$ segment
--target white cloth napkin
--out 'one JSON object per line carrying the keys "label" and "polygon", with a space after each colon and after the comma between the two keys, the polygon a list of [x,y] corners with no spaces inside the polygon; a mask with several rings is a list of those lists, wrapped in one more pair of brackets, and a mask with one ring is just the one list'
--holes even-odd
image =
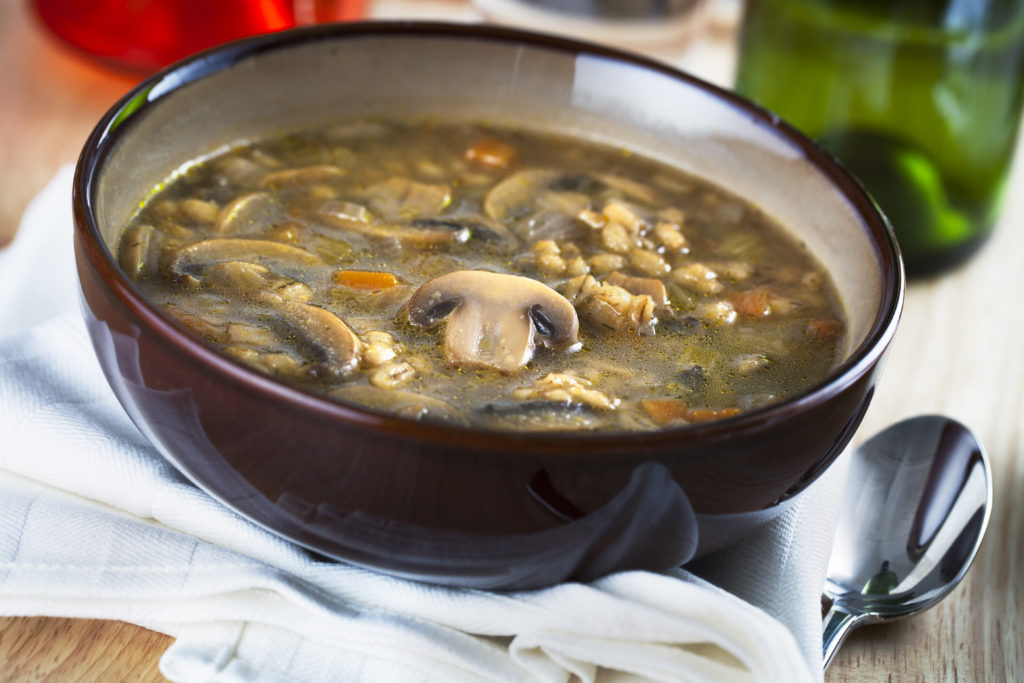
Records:
{"label": "white cloth napkin", "polygon": [[191,485],[157,454],[127,418],[103,378],[80,318],[71,246],[70,168],[64,168],[28,209],[14,243],[0,253],[0,615],[85,617],[124,620],[172,635],[176,640],[159,661],[162,674],[174,681],[624,681],[821,681],[820,591],[831,543],[844,467],[835,468],[777,519],[740,545],[699,562],[702,578],[681,570],[665,574],[626,571],[588,584],[569,583],[543,590],[505,593],[435,587],[319,559],[242,519]]}

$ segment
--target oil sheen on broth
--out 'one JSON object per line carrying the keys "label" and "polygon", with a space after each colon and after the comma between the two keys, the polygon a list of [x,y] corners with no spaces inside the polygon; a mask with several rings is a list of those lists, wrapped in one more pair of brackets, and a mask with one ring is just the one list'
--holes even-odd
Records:
{"label": "oil sheen on broth", "polygon": [[430,122],[358,120],[246,143],[196,162],[155,189],[121,237],[118,260],[143,293],[181,325],[248,367],[313,392],[411,419],[446,421],[499,430],[650,430],[730,417],[768,404],[818,383],[836,363],[846,327],[830,278],[804,248],[756,208],[694,177],[624,150],[524,130]]}

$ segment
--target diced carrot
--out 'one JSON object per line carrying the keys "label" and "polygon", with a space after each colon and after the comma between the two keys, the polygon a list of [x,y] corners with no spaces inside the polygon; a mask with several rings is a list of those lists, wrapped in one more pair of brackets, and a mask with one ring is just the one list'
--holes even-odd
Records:
{"label": "diced carrot", "polygon": [[491,169],[504,169],[515,159],[516,149],[510,145],[501,142],[492,138],[484,138],[466,150],[465,155],[466,160]]}
{"label": "diced carrot", "polygon": [[739,408],[692,408],[686,403],[678,399],[646,399],[641,401],[641,405],[651,418],[660,425],[664,425],[674,421],[681,420],[688,422],[705,422],[737,415],[741,412]]}
{"label": "diced carrot", "polygon": [[769,296],[767,291],[763,289],[753,289],[744,291],[732,292],[727,297],[737,312],[746,316],[758,318],[768,317],[771,313],[771,308],[769,302]]}
{"label": "diced carrot", "polygon": [[332,279],[335,284],[356,289],[372,291],[377,291],[391,288],[398,284],[398,280],[395,275],[385,272],[350,270],[338,270],[333,274]]}
{"label": "diced carrot", "polygon": [[666,424],[675,420],[686,419],[685,415],[688,409],[687,404],[677,399],[645,399],[641,401],[642,406],[651,418],[660,425]]}
{"label": "diced carrot", "polygon": [[809,319],[806,329],[806,333],[816,341],[828,341],[836,339],[842,331],[843,327],[842,323],[835,319],[823,318]]}

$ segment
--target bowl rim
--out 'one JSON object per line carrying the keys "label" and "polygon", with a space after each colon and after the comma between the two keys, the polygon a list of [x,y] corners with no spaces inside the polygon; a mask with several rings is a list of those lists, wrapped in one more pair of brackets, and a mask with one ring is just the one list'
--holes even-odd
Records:
{"label": "bowl rim", "polygon": [[[105,113],[86,140],[75,169],[72,198],[76,243],[119,302],[176,350],[249,391],[283,401],[298,411],[393,436],[493,451],[524,451],[569,457],[593,454],[596,445],[602,453],[628,453],[639,448],[662,448],[691,443],[712,443],[780,422],[829,401],[872,370],[884,356],[894,336],[902,311],[906,284],[901,254],[890,224],[863,186],[838,160],[778,116],[739,95],[653,58],[608,46],[540,32],[490,25],[405,20],[401,21],[364,21],[308,26],[245,38],[216,46],[169,65],[136,85]],[[882,276],[881,300],[866,337],[824,379],[787,398],[733,417],[643,432],[572,430],[549,432],[531,432],[489,429],[400,418],[351,403],[339,402],[264,375],[220,353],[173,321],[144,297],[121,269],[103,239],[93,212],[98,180],[107,159],[116,151],[119,139],[130,131],[133,117],[183,86],[259,54],[308,42],[377,37],[441,38],[516,44],[578,56],[592,55],[658,73],[709,94],[774,132],[800,151],[851,205],[868,230]]]}

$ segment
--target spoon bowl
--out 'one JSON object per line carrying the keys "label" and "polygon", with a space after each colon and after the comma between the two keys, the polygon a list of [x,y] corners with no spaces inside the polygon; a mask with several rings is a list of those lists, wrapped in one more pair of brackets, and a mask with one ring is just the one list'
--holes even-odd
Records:
{"label": "spoon bowl", "polygon": [[981,443],[970,430],[955,420],[940,416],[920,416],[897,423],[880,432],[854,451],[824,592],[833,603],[824,619],[823,642],[824,667],[828,666],[843,640],[860,625],[908,617],[932,606],[949,594],[965,575],[980,546],[991,511],[992,485],[988,460]]}

